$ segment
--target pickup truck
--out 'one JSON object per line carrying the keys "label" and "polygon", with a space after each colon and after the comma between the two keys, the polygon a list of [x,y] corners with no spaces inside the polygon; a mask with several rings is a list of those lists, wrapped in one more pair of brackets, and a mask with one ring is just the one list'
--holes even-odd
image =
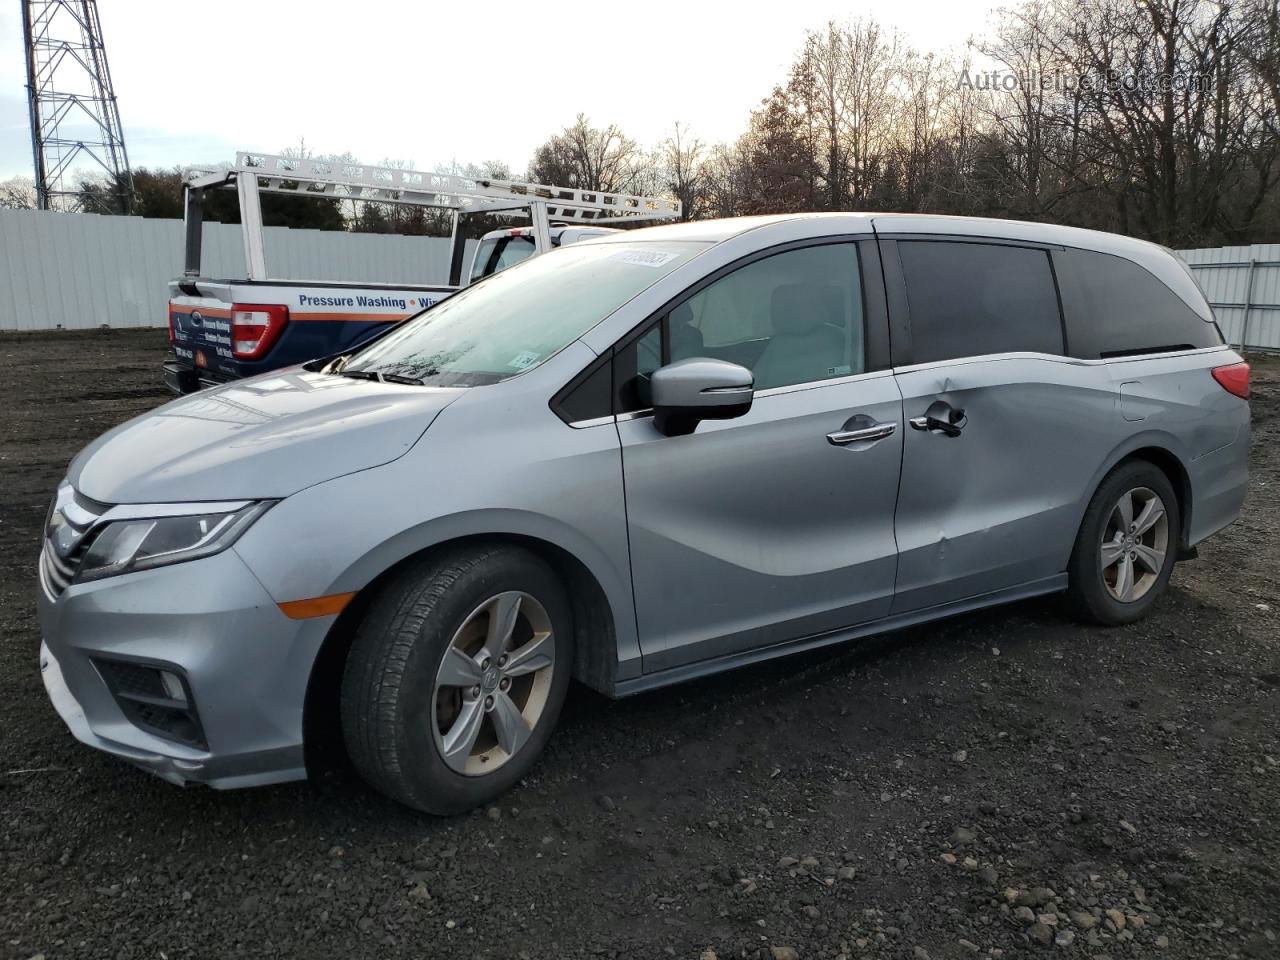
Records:
{"label": "pickup truck", "polygon": [[[183,394],[347,350],[434,305],[459,289],[536,254],[616,229],[605,222],[650,222],[680,217],[679,201],[507,181],[487,180],[335,162],[307,160],[241,152],[233,167],[188,172],[185,188],[185,274],[169,283],[168,324],[171,352],[163,367],[164,384],[174,393]],[[259,191],[325,198],[446,208],[454,213],[448,282],[404,285],[322,282],[274,278],[267,273]],[[247,278],[206,278],[201,271],[204,190],[233,187],[238,193]],[[491,231],[476,243],[469,270],[463,271],[466,249],[461,225],[464,217],[477,214],[528,215],[532,225]]]}

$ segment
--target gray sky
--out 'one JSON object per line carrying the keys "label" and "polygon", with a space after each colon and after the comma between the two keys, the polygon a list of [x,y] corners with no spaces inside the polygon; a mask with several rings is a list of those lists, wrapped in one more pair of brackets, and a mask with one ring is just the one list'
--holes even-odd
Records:
{"label": "gray sky", "polygon": [[[534,147],[583,111],[598,123],[614,122],[644,145],[656,145],[679,119],[706,142],[731,140],[743,131],[750,110],[783,78],[808,28],[868,15],[899,29],[918,50],[957,50],[985,25],[989,3],[959,4],[951,0],[874,0],[853,4],[829,0],[790,0],[757,4],[654,0],[629,8],[574,0],[545,5],[539,15],[527,4],[382,0],[359,4],[288,0],[99,0],[99,11],[132,165],[157,166],[228,160],[237,147],[271,152],[304,139],[318,153],[350,151],[366,162],[398,157],[424,170],[457,161],[503,160],[522,173]],[[19,3],[0,4],[0,179],[31,172]]]}

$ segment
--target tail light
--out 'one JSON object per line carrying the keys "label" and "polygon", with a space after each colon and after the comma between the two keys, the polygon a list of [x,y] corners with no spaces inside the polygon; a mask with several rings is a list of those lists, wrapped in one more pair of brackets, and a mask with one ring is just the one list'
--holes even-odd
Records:
{"label": "tail light", "polygon": [[172,303],[169,303],[167,316],[168,336],[168,340],[171,344],[175,342],[176,337],[175,335],[174,308]]}
{"label": "tail light", "polygon": [[1244,362],[1214,368],[1211,372],[1214,379],[1228,392],[1243,399],[1248,399],[1250,391],[1249,377],[1250,371],[1249,363]]}
{"label": "tail light", "polygon": [[282,305],[233,304],[231,310],[230,330],[233,356],[238,359],[255,360],[264,356],[271,348],[288,322],[288,308]]}

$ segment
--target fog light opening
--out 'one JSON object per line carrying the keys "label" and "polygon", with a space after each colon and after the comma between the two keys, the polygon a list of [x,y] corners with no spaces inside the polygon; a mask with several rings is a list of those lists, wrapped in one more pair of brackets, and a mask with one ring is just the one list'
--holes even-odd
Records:
{"label": "fog light opening", "polygon": [[161,670],[160,675],[161,683],[166,695],[171,699],[185,706],[186,702],[185,688],[180,678],[172,672]]}

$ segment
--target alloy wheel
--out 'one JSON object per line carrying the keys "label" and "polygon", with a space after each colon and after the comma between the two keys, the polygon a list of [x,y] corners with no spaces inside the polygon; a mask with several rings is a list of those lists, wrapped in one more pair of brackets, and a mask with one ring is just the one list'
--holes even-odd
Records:
{"label": "alloy wheel", "polygon": [[432,701],[432,719],[435,744],[446,764],[457,773],[476,777],[493,772],[518,753],[529,740],[547,704],[555,663],[555,642],[549,617],[543,605],[527,593],[507,590],[482,602],[463,622],[454,635],[438,669]]}
{"label": "alloy wheel", "polygon": [[1148,487],[1138,487],[1124,493],[1112,508],[1103,531],[1100,547],[1100,565],[1104,584],[1112,598],[1123,603],[1136,602],[1148,593],[1158,580],[1164,565],[1169,543],[1168,513],[1161,497]]}

